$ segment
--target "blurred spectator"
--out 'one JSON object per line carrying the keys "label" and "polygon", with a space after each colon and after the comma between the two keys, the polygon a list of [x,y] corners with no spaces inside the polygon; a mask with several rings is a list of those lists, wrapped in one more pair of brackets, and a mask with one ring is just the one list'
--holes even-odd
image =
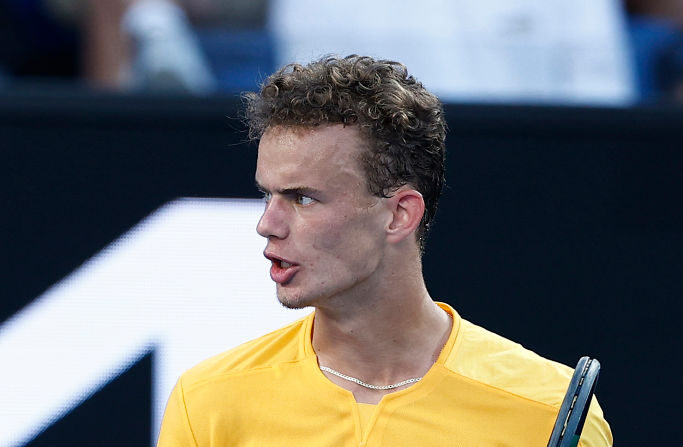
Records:
{"label": "blurred spectator", "polygon": [[625,7],[629,15],[629,26],[631,38],[631,43],[634,53],[635,69],[638,79],[638,84],[643,100],[652,102],[656,101],[663,102],[672,101],[683,102],[683,0],[624,0]]}
{"label": "blurred spectator", "polygon": [[[264,63],[260,70],[269,70],[272,66],[257,53],[251,53],[246,57],[231,57],[239,54],[240,38],[246,31],[248,40],[254,40],[252,30],[262,31],[267,0],[47,0],[61,16],[80,19],[84,32],[84,71],[87,79],[100,87],[154,90],[186,90],[193,93],[208,93],[219,87],[239,89],[242,85],[235,79],[245,65],[256,72],[259,63]],[[216,51],[216,41],[224,46],[222,54]],[[194,26],[207,30],[198,36]],[[210,27],[220,28],[220,32],[211,32]],[[256,86],[256,79],[252,79],[251,89]],[[207,43],[201,42],[205,34]]]}
{"label": "blurred spectator", "polygon": [[315,0],[272,0],[269,23],[276,38],[278,62],[305,61],[326,53],[360,53],[403,61],[430,90],[446,100],[525,102],[628,104],[637,99],[632,75],[625,21],[619,0],[479,0],[424,0],[418,3],[387,0],[347,0],[343,2],[323,2]]}
{"label": "blurred spectator", "polygon": [[86,27],[85,67],[88,78],[101,85],[115,87],[121,86],[138,89],[171,91],[186,90],[193,93],[206,93],[215,90],[215,80],[183,9],[174,2],[167,0],[90,0],[88,4]]}
{"label": "blurred spectator", "polygon": [[257,88],[257,74],[272,72],[272,45],[264,29],[267,0],[0,0],[0,37],[3,43],[0,50],[0,81],[4,72],[6,77],[49,76],[80,77],[93,87],[118,90],[185,91],[195,93],[209,93],[219,88],[232,91]]}

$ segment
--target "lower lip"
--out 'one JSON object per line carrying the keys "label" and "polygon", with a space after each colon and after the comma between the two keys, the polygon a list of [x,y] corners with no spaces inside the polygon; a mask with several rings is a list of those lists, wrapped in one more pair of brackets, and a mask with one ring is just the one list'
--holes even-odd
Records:
{"label": "lower lip", "polygon": [[275,282],[279,284],[285,284],[289,282],[294,276],[298,272],[297,266],[292,266],[285,268],[281,267],[278,262],[273,262],[271,267],[270,272],[271,279]]}

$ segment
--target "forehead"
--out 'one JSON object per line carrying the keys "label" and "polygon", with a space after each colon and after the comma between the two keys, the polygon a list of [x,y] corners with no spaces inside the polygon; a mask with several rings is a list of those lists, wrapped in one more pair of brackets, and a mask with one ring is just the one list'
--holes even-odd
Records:
{"label": "forehead", "polygon": [[352,126],[334,125],[310,127],[276,126],[267,129],[259,144],[256,178],[260,182],[277,175],[278,182],[301,181],[301,177],[313,178],[317,175],[326,176],[331,180],[340,176],[364,177],[361,172],[359,158],[360,153],[366,148],[365,140],[358,129]]}

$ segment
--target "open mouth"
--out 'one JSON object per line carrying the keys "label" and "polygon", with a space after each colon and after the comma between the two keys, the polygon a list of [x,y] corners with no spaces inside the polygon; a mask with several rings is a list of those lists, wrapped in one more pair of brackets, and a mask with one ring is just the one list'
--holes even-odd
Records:
{"label": "open mouth", "polygon": [[268,252],[264,252],[264,256],[273,263],[278,265],[279,267],[284,268],[289,268],[293,266],[296,266],[297,264],[288,260],[284,258],[280,257]]}
{"label": "open mouth", "polygon": [[264,253],[265,257],[271,261],[272,265],[271,264],[270,275],[272,280],[277,283],[283,285],[289,283],[297,273],[299,269],[297,264],[283,259],[269,253]]}

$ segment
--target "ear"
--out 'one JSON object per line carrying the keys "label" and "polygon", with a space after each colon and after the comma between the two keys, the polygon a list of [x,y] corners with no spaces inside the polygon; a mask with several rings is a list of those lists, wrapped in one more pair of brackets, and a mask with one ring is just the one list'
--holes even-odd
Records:
{"label": "ear", "polygon": [[392,218],[387,228],[388,241],[391,243],[398,243],[410,237],[414,239],[414,235],[422,219],[425,209],[425,204],[422,194],[408,186],[404,186],[397,191],[395,195],[389,198],[389,205],[392,212]]}

